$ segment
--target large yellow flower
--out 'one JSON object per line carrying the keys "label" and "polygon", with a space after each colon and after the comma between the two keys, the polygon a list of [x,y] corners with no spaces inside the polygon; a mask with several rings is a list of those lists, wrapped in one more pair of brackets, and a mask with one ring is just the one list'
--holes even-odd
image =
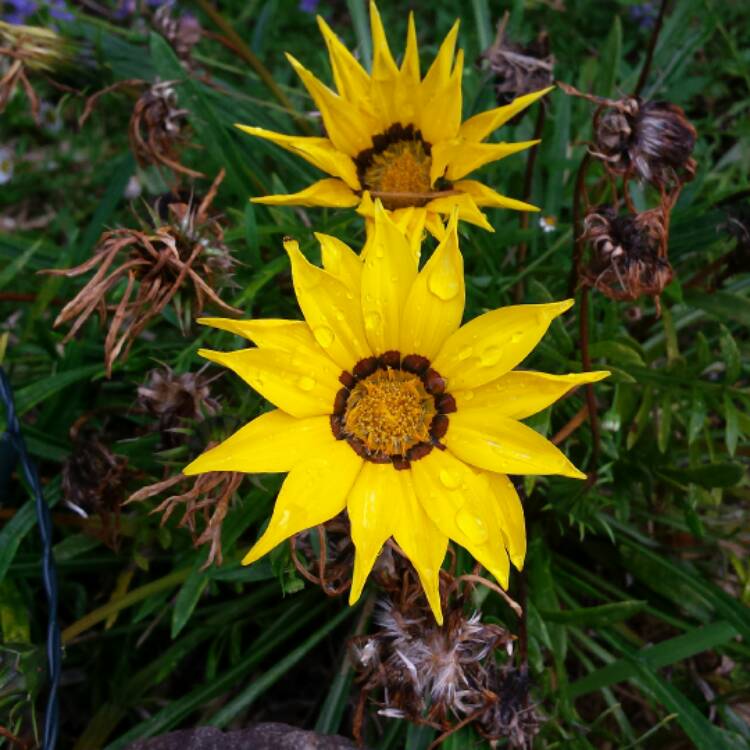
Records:
{"label": "large yellow flower", "polygon": [[294,287],[305,321],[204,319],[206,324],[231,331],[253,341],[257,347],[227,353],[201,350],[202,356],[230,368],[278,408],[253,420],[223,443],[200,456],[184,470],[187,475],[211,471],[288,472],[267,529],[242,562],[250,564],[290,536],[332,518],[347,508],[356,554],[350,602],[356,602],[382,545],[392,536],[415,567],[437,620],[442,621],[438,580],[449,537],[464,547],[507,588],[510,560],[521,569],[526,543],[522,506],[507,474],[555,474],[585,478],[554,445],[519,420],[542,410],[576,385],[600,380],[607,372],[559,375],[511,370],[532,351],[554,318],[571,306],[572,302],[506,307],[488,312],[461,326],[465,295],[462,257],[458,247],[456,211],[444,239],[421,270],[404,234],[377,203],[371,248],[364,262],[345,243],[319,233],[324,269],[308,263],[293,239],[285,243],[291,262]]}
{"label": "large yellow flower", "polygon": [[371,221],[376,198],[396,214],[396,221],[413,233],[425,226],[436,236],[441,238],[444,230],[441,215],[447,216],[457,206],[460,218],[492,231],[481,207],[501,207],[519,210],[537,210],[534,206],[502,195],[478,181],[465,179],[474,170],[527,148],[539,142],[488,143],[484,140],[495,130],[550,90],[546,89],[522,96],[505,106],[481,113],[461,123],[463,50],[454,57],[458,20],[449,32],[425,77],[421,78],[415,26],[410,15],[405,55],[399,68],[393,59],[375,3],[370,4],[373,51],[372,74],[368,74],[320,16],[317,21],[326,42],[337,92],[330,89],[290,55],[286,55],[320,111],[327,137],[305,137],[284,135],[256,127],[238,125],[244,132],[267,139],[298,155],[331,176],[314,183],[298,193],[254,198],[256,202],[274,205],[355,207]]}

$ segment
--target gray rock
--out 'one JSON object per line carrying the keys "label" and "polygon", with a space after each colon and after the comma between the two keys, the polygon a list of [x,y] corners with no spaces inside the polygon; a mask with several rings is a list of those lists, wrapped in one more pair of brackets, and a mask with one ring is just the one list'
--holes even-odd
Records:
{"label": "gray rock", "polygon": [[177,731],[151,738],[137,741],[128,746],[127,750],[358,750],[357,745],[351,741],[340,736],[324,735],[285,724],[268,722],[257,724],[247,729],[225,732],[213,727],[200,727],[193,729]]}

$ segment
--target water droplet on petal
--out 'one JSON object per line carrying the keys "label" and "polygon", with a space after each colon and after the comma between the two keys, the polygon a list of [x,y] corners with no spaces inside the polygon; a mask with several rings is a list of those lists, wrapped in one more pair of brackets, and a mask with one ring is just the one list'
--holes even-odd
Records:
{"label": "water droplet on petal", "polygon": [[461,483],[461,475],[446,469],[442,469],[439,474],[440,480],[445,487],[452,490],[458,488]]}
{"label": "water droplet on petal", "polygon": [[516,344],[520,342],[523,338],[524,336],[524,332],[522,331],[516,331],[511,335],[510,339],[510,343],[512,344]]}
{"label": "water droplet on petal", "polygon": [[372,331],[380,327],[381,323],[381,317],[379,313],[375,311],[370,312],[365,314],[364,319],[365,326],[366,330]]}
{"label": "water droplet on petal", "polygon": [[480,353],[480,366],[493,366],[498,363],[503,353],[503,349],[497,346],[489,346]]}
{"label": "water droplet on petal", "polygon": [[467,390],[462,392],[462,399],[465,401],[470,401],[474,396],[474,392],[471,390]]}
{"label": "water droplet on petal", "polygon": [[316,340],[321,347],[326,348],[330,347],[334,343],[335,336],[332,330],[326,326],[318,326],[313,329],[313,333]]}
{"label": "water droplet on petal", "polygon": [[476,544],[481,544],[487,541],[489,535],[485,524],[482,519],[465,508],[461,508],[456,515],[456,523],[459,529],[468,537],[470,541]]}
{"label": "water droplet on petal", "polygon": [[315,379],[309,376],[303,376],[298,379],[297,384],[301,390],[306,391],[311,391],[314,387],[316,383]]}
{"label": "water droplet on petal", "polygon": [[471,356],[473,352],[473,348],[469,346],[462,349],[457,355],[458,359],[462,361],[467,359]]}
{"label": "water droplet on petal", "polygon": [[428,278],[428,287],[431,292],[441,300],[446,301],[453,299],[460,292],[460,279],[455,270],[448,261],[444,261],[433,270]]}

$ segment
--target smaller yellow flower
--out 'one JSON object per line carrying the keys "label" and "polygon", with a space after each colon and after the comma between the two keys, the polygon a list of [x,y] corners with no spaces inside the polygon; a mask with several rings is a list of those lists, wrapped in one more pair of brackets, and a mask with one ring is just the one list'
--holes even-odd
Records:
{"label": "smaller yellow flower", "polygon": [[372,73],[367,73],[320,16],[317,20],[328,49],[336,89],[335,93],[290,55],[288,59],[300,77],[321,114],[327,137],[307,137],[284,135],[257,127],[237,125],[243,131],[270,141],[299,156],[329,175],[295,194],[253,198],[254,202],[275,205],[354,207],[371,222],[374,216],[374,201],[378,198],[410,234],[419,233],[424,226],[439,239],[444,234],[443,218],[457,207],[460,219],[493,231],[481,208],[492,207],[537,211],[533,205],[501,195],[481,182],[466,178],[469,174],[483,166],[535,145],[538,141],[487,143],[487,136],[552,89],[547,88],[518,98],[509,104],[479,114],[462,123],[462,94],[463,50],[454,55],[458,29],[458,20],[447,35],[431,67],[422,79],[413,15],[409,17],[406,51],[399,67],[393,58],[377,8],[373,2],[370,6],[373,53]]}
{"label": "smaller yellow flower", "polygon": [[232,369],[275,406],[185,468],[186,475],[212,471],[289,472],[280,490],[268,528],[242,562],[252,563],[287,538],[347,510],[356,552],[350,601],[355,602],[384,543],[392,536],[413,564],[438,622],[442,621],[438,576],[450,538],[464,547],[507,588],[510,560],[519,570],[525,557],[526,539],[521,502],[507,474],[554,474],[585,478],[556,446],[519,421],[545,408],[575,386],[604,378],[607,372],[558,375],[512,370],[539,342],[553,319],[571,306],[573,302],[513,306],[490,311],[461,326],[465,296],[463,261],[458,245],[457,212],[453,213],[444,239],[421,270],[407,239],[380,205],[376,204],[373,236],[364,262],[342,241],[319,233],[324,269],[309,264],[292,239],[284,243],[291,261],[294,287],[305,321],[205,319],[201,322],[250,338],[258,347],[229,353],[201,350],[202,356]]}

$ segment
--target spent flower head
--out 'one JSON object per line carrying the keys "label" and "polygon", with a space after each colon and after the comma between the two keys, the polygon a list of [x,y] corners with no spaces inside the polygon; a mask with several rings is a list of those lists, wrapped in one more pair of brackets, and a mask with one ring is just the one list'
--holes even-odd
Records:
{"label": "spent flower head", "polygon": [[480,167],[536,145],[537,141],[511,143],[486,141],[494,131],[549,91],[548,87],[527,94],[502,107],[478,114],[462,123],[463,50],[454,55],[458,29],[458,21],[448,33],[427,73],[422,78],[413,16],[409,20],[406,49],[400,65],[394,60],[377,7],[370,3],[373,55],[372,74],[366,71],[320,16],[317,20],[328,49],[336,90],[331,90],[291,55],[286,55],[319,109],[326,134],[323,138],[284,135],[253,126],[238,125],[243,131],[270,141],[294,153],[330,175],[295,194],[253,198],[257,202],[272,205],[354,207],[372,223],[377,198],[394,216],[396,222],[417,234],[425,227],[438,238],[444,235],[443,219],[457,207],[460,219],[493,231],[481,208],[501,207],[519,210],[538,210],[529,204],[501,195],[481,182],[466,178]]}

